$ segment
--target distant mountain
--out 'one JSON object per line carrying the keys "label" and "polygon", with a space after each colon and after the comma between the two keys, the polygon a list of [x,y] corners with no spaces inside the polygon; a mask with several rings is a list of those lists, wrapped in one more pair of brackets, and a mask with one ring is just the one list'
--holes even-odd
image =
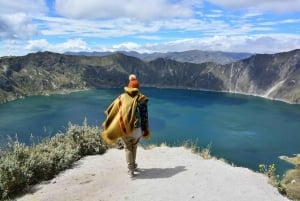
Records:
{"label": "distant mountain", "polygon": [[211,51],[189,50],[191,51],[178,52],[158,53],[160,52],[152,53],[140,53],[133,51],[128,52],[124,51],[114,52],[66,52],[65,54],[69,55],[86,56],[106,56],[111,55],[117,53],[121,53],[126,55],[135,57],[145,61],[151,61],[160,58],[169,59],[181,62],[197,63],[198,64],[208,62],[212,62],[220,64],[226,64],[230,63],[250,57],[253,54],[247,53],[235,53],[231,52]]}
{"label": "distant mountain", "polygon": [[300,50],[273,54],[258,54],[242,60],[228,64],[223,65],[210,62],[200,64],[184,62],[180,62],[165,58],[160,58],[150,61],[145,61],[132,56],[128,56],[120,53],[110,54],[102,57],[66,55],[48,52],[42,52],[30,54],[20,57],[6,57],[0,58],[0,102],[4,102],[17,98],[33,95],[54,93],[77,90],[108,87],[123,87],[128,81],[128,74],[135,73],[140,80],[142,86],[162,87],[192,89],[218,91],[262,96],[263,97],[273,99],[278,99],[293,103],[300,103]]}

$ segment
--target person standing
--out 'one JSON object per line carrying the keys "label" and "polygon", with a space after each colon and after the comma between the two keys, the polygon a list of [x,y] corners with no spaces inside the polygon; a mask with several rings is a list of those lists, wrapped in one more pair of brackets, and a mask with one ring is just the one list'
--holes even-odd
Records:
{"label": "person standing", "polygon": [[109,144],[114,143],[120,137],[123,141],[125,146],[125,150],[126,160],[128,168],[128,173],[130,177],[134,177],[137,169],[136,156],[138,143],[141,137],[149,140],[151,134],[149,129],[148,110],[147,103],[148,105],[148,97],[141,93],[140,90],[139,82],[134,74],[130,74],[129,77],[129,81],[128,86],[124,86],[124,92],[115,99],[105,111],[105,113],[107,116],[105,121],[103,122],[102,127],[103,128],[102,135],[103,139]]}

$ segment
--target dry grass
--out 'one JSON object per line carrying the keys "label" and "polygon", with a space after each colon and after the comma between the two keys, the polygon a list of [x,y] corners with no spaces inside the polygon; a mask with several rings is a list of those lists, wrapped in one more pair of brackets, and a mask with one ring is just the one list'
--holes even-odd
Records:
{"label": "dry grass", "polygon": [[191,149],[192,152],[198,154],[203,158],[205,159],[209,159],[214,158],[211,155],[212,146],[211,143],[209,144],[205,147],[201,147],[197,146],[197,142],[189,141],[185,141],[182,146],[186,148]]}
{"label": "dry grass", "polygon": [[199,155],[205,159],[209,159],[212,158],[211,155],[211,151],[212,147],[211,144],[208,144],[207,147],[206,147],[202,149],[201,150],[199,154],[201,154]]}
{"label": "dry grass", "polygon": [[295,165],[295,169],[287,171],[286,175],[284,177],[281,182],[283,187],[284,187],[286,192],[287,196],[293,200],[300,200],[300,154],[299,154],[292,157],[282,157],[280,158]]}
{"label": "dry grass", "polygon": [[289,170],[286,174],[283,180],[282,181],[282,185],[284,186],[286,193],[288,197],[294,200],[300,200],[300,167],[296,168],[298,169]]}

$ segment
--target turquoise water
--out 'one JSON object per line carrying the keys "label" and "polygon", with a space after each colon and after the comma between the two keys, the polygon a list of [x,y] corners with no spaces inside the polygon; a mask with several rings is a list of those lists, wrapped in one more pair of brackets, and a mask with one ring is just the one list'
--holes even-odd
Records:
{"label": "turquoise water", "polygon": [[[291,156],[296,153],[300,153],[300,105],[292,105],[280,102],[268,100],[256,97],[233,94],[183,90],[144,88],[142,92],[150,98],[149,107],[149,119],[153,137],[148,141],[142,141],[142,143],[160,143],[165,142],[171,145],[180,145],[183,141],[191,140],[201,147],[206,147],[208,143],[212,145],[212,154],[236,165],[246,167],[257,170],[260,163],[268,164],[275,163],[279,174],[283,174],[285,170],[293,166],[281,160],[277,156],[284,155]],[[123,89],[104,89],[79,92],[63,95],[37,96],[15,101],[0,105],[0,138],[3,142],[7,139],[7,135],[15,136],[17,134],[19,141],[29,143],[31,135],[40,138],[54,135],[59,131],[65,131],[69,121],[81,125],[86,117],[89,125],[101,125],[105,117],[103,112],[115,97],[116,98]]]}

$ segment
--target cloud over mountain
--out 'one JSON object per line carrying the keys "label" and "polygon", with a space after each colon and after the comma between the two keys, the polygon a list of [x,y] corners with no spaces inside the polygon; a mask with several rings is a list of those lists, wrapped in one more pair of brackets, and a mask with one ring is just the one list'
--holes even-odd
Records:
{"label": "cloud over mountain", "polygon": [[137,0],[124,1],[120,0],[113,1],[97,0],[38,0],[34,1],[20,0],[8,1],[0,0],[0,56],[13,55],[22,55],[37,51],[55,51],[61,53],[67,51],[110,51],[121,50],[147,52],[161,51],[165,52],[169,51],[204,50],[244,52],[271,53],[292,50],[300,47],[300,0],[275,1],[263,1],[253,0],[239,1],[203,0],[199,1],[193,0],[156,0],[145,2]]}

